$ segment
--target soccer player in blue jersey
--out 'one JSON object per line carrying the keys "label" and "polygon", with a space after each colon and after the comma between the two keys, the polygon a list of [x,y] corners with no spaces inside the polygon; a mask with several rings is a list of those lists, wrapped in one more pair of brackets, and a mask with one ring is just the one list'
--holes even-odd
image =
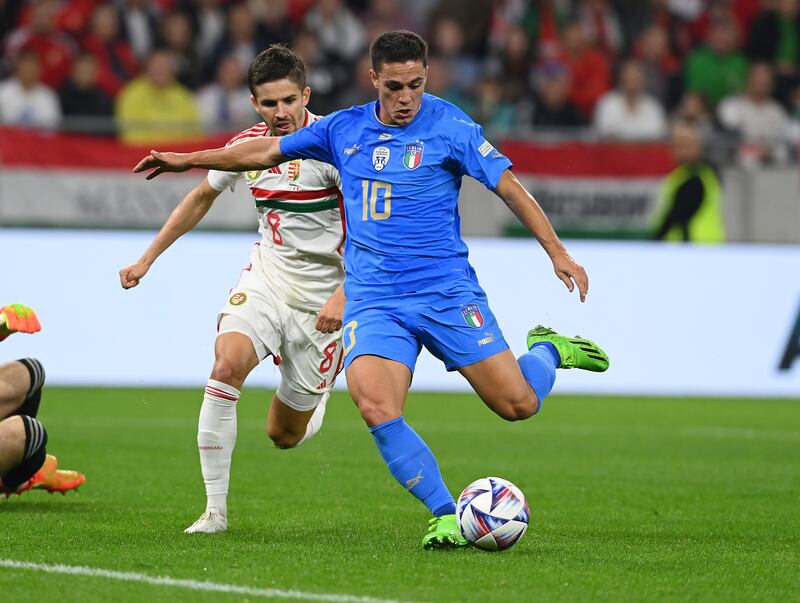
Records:
{"label": "soccer player in blue jersey", "polygon": [[497,194],[539,242],[552,261],[556,275],[584,301],[589,287],[585,270],[571,258],[536,201],[510,172],[511,162],[483,138],[482,129],[457,107],[424,91],[427,72],[427,45],[421,37],[406,30],[382,33],[371,45],[372,81],[378,92],[378,101],[334,113],[290,135],[279,138],[262,137],[230,147],[184,154],[151,152],[133,171],[149,171],[148,180],[162,173],[204,168],[238,171],[261,169],[295,158],[311,158],[336,165],[342,179],[347,232],[344,333],[347,385],[393,477],[433,513],[423,548],[446,548],[466,545],[456,522],[454,500],[443,481],[433,453],[402,416],[417,356],[423,345],[450,369],[459,371],[493,412],[510,421],[529,418],[537,412],[554,384],[556,368],[579,368],[599,372],[608,369],[607,355],[590,340],[565,337],[541,326],[528,333],[528,352],[516,360],[510,351],[467,258],[468,250],[461,238],[457,201],[462,175],[471,175]]}

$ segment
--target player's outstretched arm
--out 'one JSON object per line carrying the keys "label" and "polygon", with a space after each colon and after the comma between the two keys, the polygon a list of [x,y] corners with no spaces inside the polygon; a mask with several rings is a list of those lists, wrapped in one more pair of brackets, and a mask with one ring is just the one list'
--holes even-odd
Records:
{"label": "player's outstretched arm", "polygon": [[12,334],[17,332],[28,333],[34,333],[41,330],[41,325],[34,311],[30,308],[21,304],[11,304],[0,308],[0,342]]}
{"label": "player's outstretched arm", "polygon": [[341,329],[345,303],[346,302],[343,283],[337,287],[337,288],[322,308],[318,316],[316,324],[316,329],[323,333],[333,333]]}
{"label": "player's outstretched arm", "polygon": [[565,284],[571,293],[577,285],[581,302],[585,301],[588,290],[588,277],[584,268],[571,257],[554,230],[544,212],[534,198],[519,182],[510,170],[505,170],[501,177],[495,190],[523,225],[535,236],[551,259],[556,274]]}
{"label": "player's outstretched arm", "polygon": [[188,153],[177,153],[152,151],[135,166],[133,171],[137,173],[150,171],[146,178],[150,180],[165,172],[181,172],[194,168],[204,168],[235,172],[258,170],[275,166],[290,159],[280,153],[279,137],[257,137],[231,146]]}
{"label": "player's outstretched arm", "polygon": [[188,193],[173,211],[151,244],[140,258],[134,263],[120,270],[119,274],[122,287],[128,289],[135,287],[146,274],[157,258],[176,241],[179,237],[193,229],[197,224],[207,213],[220,192],[211,187],[206,178],[202,183]]}

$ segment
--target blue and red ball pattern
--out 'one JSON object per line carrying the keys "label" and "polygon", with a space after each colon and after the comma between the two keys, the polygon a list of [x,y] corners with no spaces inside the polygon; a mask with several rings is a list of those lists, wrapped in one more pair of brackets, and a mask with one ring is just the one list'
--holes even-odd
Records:
{"label": "blue and red ball pattern", "polygon": [[474,545],[485,550],[500,550],[512,547],[524,534],[530,521],[530,509],[523,493],[510,481],[495,477],[487,477],[475,481],[465,488],[457,502],[457,516],[463,536]]}

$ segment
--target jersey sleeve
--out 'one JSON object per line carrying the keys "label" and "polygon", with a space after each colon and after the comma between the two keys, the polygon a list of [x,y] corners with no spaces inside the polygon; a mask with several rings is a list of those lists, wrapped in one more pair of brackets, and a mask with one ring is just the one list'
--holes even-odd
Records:
{"label": "jersey sleeve", "polygon": [[209,170],[207,176],[208,184],[215,190],[221,192],[228,188],[232,191],[234,190],[237,182],[242,175],[242,173],[236,172],[228,172],[216,170]]}
{"label": "jersey sleeve", "polygon": [[326,116],[286,136],[280,138],[279,145],[282,154],[291,159],[314,159],[331,164],[336,163],[331,147],[331,133],[330,128],[332,121],[332,116]]}
{"label": "jersey sleeve", "polygon": [[453,146],[454,155],[453,159],[462,175],[468,175],[479,181],[491,190],[495,189],[503,172],[512,167],[511,161],[496,149],[484,138],[481,126],[476,123],[455,119]]}
{"label": "jersey sleeve", "polygon": [[[233,192],[237,183],[242,174],[239,172],[228,172],[216,170],[208,170],[207,179],[211,187],[217,191],[222,192],[228,187]],[[230,140],[225,146],[229,147],[249,139],[244,135],[250,130],[241,133]]]}

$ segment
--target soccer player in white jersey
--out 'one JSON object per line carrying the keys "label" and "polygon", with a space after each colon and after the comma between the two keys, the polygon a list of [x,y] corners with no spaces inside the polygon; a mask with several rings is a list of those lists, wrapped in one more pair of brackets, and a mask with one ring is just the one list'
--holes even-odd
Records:
{"label": "soccer player in white jersey", "polygon": [[[342,245],[344,236],[340,205],[340,179],[335,167],[315,160],[293,160],[270,169],[244,173],[257,207],[262,240],[255,245],[250,261],[219,314],[214,365],[207,385],[199,417],[198,446],[207,496],[207,509],[186,532],[219,532],[227,529],[227,497],[232,453],[236,437],[236,406],[242,385],[251,370],[271,354],[283,377],[267,416],[267,433],[278,448],[291,448],[309,439],[320,430],[330,389],[343,364],[340,331],[344,307]],[[228,145],[261,136],[286,136],[318,118],[305,109],[310,97],[303,60],[287,48],[275,44],[259,54],[249,66],[248,79],[253,106],[264,122],[236,135]],[[127,289],[137,285],[161,253],[198,223],[221,192],[234,186],[243,173],[209,171],[206,179],[182,200],[138,262],[120,270],[121,285]]]}

